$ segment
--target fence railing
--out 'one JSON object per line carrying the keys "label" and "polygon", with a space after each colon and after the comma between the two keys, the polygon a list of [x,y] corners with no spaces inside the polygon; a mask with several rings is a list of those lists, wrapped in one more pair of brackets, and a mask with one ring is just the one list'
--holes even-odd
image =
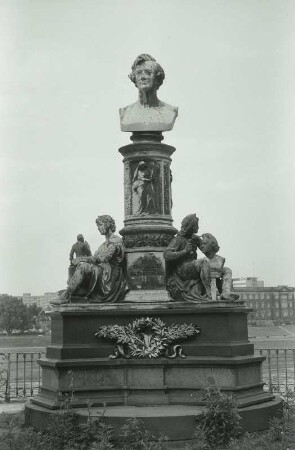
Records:
{"label": "fence railing", "polygon": [[41,383],[41,368],[37,362],[45,353],[43,352],[20,352],[14,353],[0,353],[0,399],[4,399],[5,402],[9,402],[13,398],[31,397],[40,391]]}
{"label": "fence railing", "polygon": [[265,349],[255,349],[255,355],[264,356],[266,358],[262,365],[263,379],[265,383],[265,388],[271,392],[281,392],[283,393],[289,390],[294,391],[295,389],[295,349]]}
{"label": "fence railing", "polygon": [[[40,365],[36,362],[46,353],[42,352],[19,352],[17,353],[0,353],[0,401],[10,402],[11,399],[31,397],[38,393],[41,387],[41,370]],[[255,355],[264,356],[266,358],[262,365],[263,379],[265,385],[265,389],[271,392],[285,392],[288,390],[295,391],[295,349],[255,349]]]}

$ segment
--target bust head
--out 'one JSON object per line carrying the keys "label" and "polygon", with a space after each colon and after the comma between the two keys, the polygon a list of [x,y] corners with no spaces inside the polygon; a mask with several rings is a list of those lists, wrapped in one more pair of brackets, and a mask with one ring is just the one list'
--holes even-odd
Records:
{"label": "bust head", "polygon": [[115,232],[116,228],[115,222],[113,218],[111,216],[107,215],[100,215],[102,216],[98,216],[96,220],[96,224],[99,230],[102,235],[109,234],[109,232]]}
{"label": "bust head", "polygon": [[202,252],[206,255],[212,253],[216,253],[219,251],[219,247],[220,248],[216,239],[212,234],[208,233],[205,233],[201,235],[202,240],[200,248]]}
{"label": "bust head", "polygon": [[134,83],[139,90],[147,92],[153,90],[158,90],[162,84],[165,77],[165,73],[163,69],[157,61],[151,56],[147,54],[140,54],[135,60],[133,64],[131,69],[132,71],[129,76],[130,80]]}
{"label": "bust head", "polygon": [[77,237],[77,241],[82,242],[84,242],[84,238],[82,234],[78,234]]}

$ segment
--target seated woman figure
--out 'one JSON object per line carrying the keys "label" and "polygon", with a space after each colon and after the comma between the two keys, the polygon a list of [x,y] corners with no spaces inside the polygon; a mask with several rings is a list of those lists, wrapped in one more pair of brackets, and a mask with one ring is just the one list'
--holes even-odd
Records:
{"label": "seated woman figure", "polygon": [[76,267],[75,273],[69,281],[68,287],[59,298],[51,303],[58,305],[70,302],[72,297],[87,297],[90,302],[117,302],[122,300],[127,292],[126,281],[123,273],[124,255],[124,249],[122,239],[118,236],[114,234],[116,228],[115,223],[112,217],[107,215],[101,215],[96,220],[97,227],[101,234],[105,236],[105,241],[92,256],[83,256],[72,260],[72,264]]}

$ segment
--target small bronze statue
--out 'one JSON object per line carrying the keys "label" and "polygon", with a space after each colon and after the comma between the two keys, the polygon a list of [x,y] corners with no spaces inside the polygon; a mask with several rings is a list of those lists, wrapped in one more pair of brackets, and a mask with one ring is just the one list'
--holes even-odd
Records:
{"label": "small bronze statue", "polygon": [[77,238],[77,242],[72,246],[69,257],[70,261],[70,264],[68,272],[68,285],[75,271],[76,267],[72,262],[73,258],[74,260],[74,254],[76,258],[86,256],[90,256],[92,255],[89,244],[85,241],[83,235],[78,233]]}
{"label": "small bronze statue", "polygon": [[99,232],[105,236],[105,241],[92,256],[81,256],[72,260],[72,264],[77,267],[70,281],[67,288],[59,297],[51,303],[55,305],[70,303],[74,296],[75,301],[80,298],[87,299],[91,302],[118,302],[122,300],[127,292],[126,281],[123,273],[124,257],[124,249],[122,239],[118,236],[114,234],[116,227],[115,222],[111,216],[107,215],[97,216],[96,222]]}

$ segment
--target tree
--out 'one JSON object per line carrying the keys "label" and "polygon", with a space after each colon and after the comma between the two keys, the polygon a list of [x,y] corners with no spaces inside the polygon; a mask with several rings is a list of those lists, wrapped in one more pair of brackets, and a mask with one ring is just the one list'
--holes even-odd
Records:
{"label": "tree", "polygon": [[40,327],[40,323],[45,320],[46,315],[42,308],[36,305],[38,304],[34,303],[26,307],[28,308],[28,312],[30,324],[30,328],[34,328],[39,329]]}
{"label": "tree", "polygon": [[32,313],[29,308],[25,305],[22,300],[12,296],[6,295],[0,295],[0,329],[5,330],[8,334],[12,334],[13,330],[18,330],[22,332],[32,327]]}

